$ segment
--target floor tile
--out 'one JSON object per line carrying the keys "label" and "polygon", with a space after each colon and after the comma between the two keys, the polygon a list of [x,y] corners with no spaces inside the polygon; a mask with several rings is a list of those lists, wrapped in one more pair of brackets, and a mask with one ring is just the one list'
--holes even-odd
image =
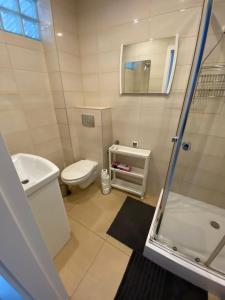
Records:
{"label": "floor tile", "polygon": [[108,235],[106,241],[110,244],[117,248],[127,255],[131,256],[129,255],[131,255],[133,250],[124,244],[120,242],[114,238]]}
{"label": "floor tile", "polygon": [[71,295],[85,274],[98,253],[103,245],[104,241],[96,235],[78,223],[70,219],[70,224],[72,232],[70,241],[66,244],[61,252],[55,257],[54,262],[59,272],[59,274],[69,295]]}
{"label": "floor tile", "polygon": [[218,298],[218,297],[214,295],[209,293],[208,296],[208,300],[220,300],[220,298]]}
{"label": "floor tile", "polygon": [[126,255],[116,248],[105,242],[105,243],[88,272],[78,287],[75,291],[71,299],[72,300],[113,300],[115,295],[124,273],[130,257]]}
{"label": "floor tile", "polygon": [[111,224],[126,198],[126,194],[120,191],[113,189],[109,195],[102,195],[101,190],[94,185],[92,185],[88,190],[88,192],[83,194],[79,193],[78,195],[74,193],[70,198],[75,200],[69,200],[75,202],[72,209],[68,211],[69,216],[74,220],[76,220],[98,234],[103,238],[106,238],[106,232]]}

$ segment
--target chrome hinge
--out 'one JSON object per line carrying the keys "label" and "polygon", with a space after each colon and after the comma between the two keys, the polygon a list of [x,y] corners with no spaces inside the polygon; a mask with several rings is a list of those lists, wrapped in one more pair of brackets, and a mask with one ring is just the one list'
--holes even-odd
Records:
{"label": "chrome hinge", "polygon": [[175,137],[172,137],[171,141],[174,143],[176,143],[178,139],[178,136],[173,136]]}

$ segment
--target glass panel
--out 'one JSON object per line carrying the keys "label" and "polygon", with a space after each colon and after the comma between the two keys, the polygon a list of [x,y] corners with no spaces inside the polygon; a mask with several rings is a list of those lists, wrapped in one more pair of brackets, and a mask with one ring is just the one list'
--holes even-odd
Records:
{"label": "glass panel", "polygon": [[23,23],[25,36],[35,39],[39,40],[40,38],[39,24],[30,20],[26,19],[23,19]]}
{"label": "glass panel", "polygon": [[37,19],[38,16],[37,15],[36,2],[35,2],[31,0],[19,0],[21,13],[27,16],[32,18]]}
{"label": "glass panel", "polygon": [[1,6],[8,9],[16,11],[18,11],[18,5],[17,0],[0,0],[0,6]]}
{"label": "glass panel", "polygon": [[18,34],[22,34],[23,32],[22,24],[19,15],[15,14],[14,13],[3,10],[1,12],[1,16],[3,24],[4,31],[5,30],[14,33]]}
{"label": "glass panel", "polygon": [[[204,59],[201,68],[195,93],[193,98],[177,163],[175,167],[174,177],[158,232],[157,239],[164,244],[183,255],[187,256],[192,260],[204,264],[213,252],[223,237],[225,230],[225,157],[225,70],[225,36],[222,34],[214,36],[215,43],[212,39],[207,39],[204,55]],[[225,264],[221,264],[221,258],[224,262],[224,249],[211,266],[225,273]],[[214,11],[220,11],[219,10],[215,1]],[[212,52],[209,51],[215,47]]]}
{"label": "glass panel", "polygon": [[224,273],[225,267],[225,247],[223,247],[223,248],[212,262],[210,265],[211,268],[212,266],[212,268],[217,270],[222,273]]}
{"label": "glass panel", "polygon": [[3,300],[23,300],[23,299],[20,295],[4,278],[0,274],[0,299]]}

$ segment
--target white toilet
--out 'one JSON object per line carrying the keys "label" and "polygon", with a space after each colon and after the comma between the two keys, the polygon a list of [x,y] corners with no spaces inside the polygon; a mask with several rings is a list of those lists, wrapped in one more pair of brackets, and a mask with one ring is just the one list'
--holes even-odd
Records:
{"label": "white toilet", "polygon": [[62,181],[66,184],[70,186],[72,185],[76,185],[80,186],[80,188],[84,189],[88,187],[90,184],[94,182],[97,177],[97,169],[98,163],[94,161],[88,160],[81,160],[67,167],[62,171],[61,176]]}

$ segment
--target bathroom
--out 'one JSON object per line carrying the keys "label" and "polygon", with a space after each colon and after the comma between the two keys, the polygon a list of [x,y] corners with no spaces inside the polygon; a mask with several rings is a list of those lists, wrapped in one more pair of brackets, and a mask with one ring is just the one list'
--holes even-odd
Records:
{"label": "bathroom", "polygon": [[[30,264],[38,261],[36,268],[41,274],[29,274],[30,269],[22,267],[25,251],[19,248],[20,243],[14,248],[6,238],[4,250],[0,248],[0,280],[2,276],[26,299],[82,299],[105,300],[118,299],[145,299],[142,287],[136,298],[121,296],[122,287],[134,252],[132,247],[120,241],[108,233],[127,199],[134,199],[145,207],[156,207],[156,213],[163,211],[163,217],[155,227],[160,227],[159,232],[155,235],[160,245],[167,244],[171,255],[195,266],[199,277],[193,275],[188,267],[182,272],[178,272],[161,258],[154,260],[152,252],[147,249],[152,232],[148,226],[149,236],[143,251],[147,263],[151,260],[173,273],[193,288],[193,296],[183,295],[173,299],[224,299],[224,263],[225,191],[224,187],[225,171],[224,151],[225,147],[225,92],[225,49],[225,0],[170,0],[4,0],[0,1],[0,202],[2,202],[0,224],[1,240],[17,229],[6,226],[3,211],[8,207],[16,218],[15,226],[19,226],[30,245]],[[127,47],[162,42],[166,44],[167,40],[174,43],[172,68],[169,74],[166,90],[131,90],[129,85],[125,86],[139,58],[133,56],[131,64],[124,62]],[[27,202],[34,193],[32,182],[20,184],[12,162],[20,176],[22,153],[27,155],[27,170],[33,172],[34,183],[41,171],[32,161],[33,155],[47,160],[55,171],[54,180],[54,198],[59,200],[58,210],[47,205],[45,196],[42,200],[46,223],[38,224]],[[113,182],[118,173],[123,180],[128,175],[108,167],[115,159],[115,152],[113,147],[137,154],[124,159],[119,154],[117,158],[129,166],[135,164],[136,177],[129,186],[118,187],[118,182]],[[191,85],[202,33],[201,27],[206,30],[207,36],[198,72],[198,81]],[[48,239],[59,237],[64,228],[66,237],[60,248],[49,254]],[[111,185],[108,195],[103,193],[101,187],[101,169],[109,169]],[[185,204],[175,202],[176,207],[168,207],[167,198],[175,194],[184,196]],[[220,257],[220,263],[212,268],[201,263],[209,258],[217,250],[212,262]],[[145,72],[154,69],[153,61],[142,57]],[[14,192],[14,181],[21,201],[3,195]],[[139,192],[134,192],[139,179],[143,178],[143,189]],[[181,131],[182,143],[178,157],[175,153]],[[204,83],[215,72],[214,82],[207,81],[206,85],[209,95],[205,94]],[[211,3],[212,7],[209,23],[203,24]],[[178,130],[187,111],[185,130]],[[156,215],[146,218],[156,224],[160,218]],[[197,199],[200,204],[198,212],[190,199]],[[73,163],[79,176],[86,179],[81,182],[74,175]],[[188,99],[188,91],[194,87],[198,91]],[[48,220],[54,220],[57,224],[48,229]],[[46,230],[50,237],[43,238],[40,232]],[[61,224],[56,212],[64,214]],[[138,170],[143,167],[145,171],[142,178]],[[140,159],[141,153],[145,159],[144,167]],[[22,181],[28,178],[25,168]],[[0,298],[14,300],[8,296],[4,298],[0,290]],[[154,83],[150,73],[148,84]],[[165,299],[154,295],[150,299]],[[206,216],[202,213],[207,210],[211,212]],[[141,89],[145,88],[142,77]],[[214,96],[213,91],[222,93]],[[186,111],[188,100],[191,105]],[[38,205],[36,212],[41,216]],[[161,59],[162,53],[155,57]],[[212,226],[207,230],[208,222]],[[25,278],[32,278],[29,283]],[[3,202],[7,204],[3,210]]]}

